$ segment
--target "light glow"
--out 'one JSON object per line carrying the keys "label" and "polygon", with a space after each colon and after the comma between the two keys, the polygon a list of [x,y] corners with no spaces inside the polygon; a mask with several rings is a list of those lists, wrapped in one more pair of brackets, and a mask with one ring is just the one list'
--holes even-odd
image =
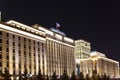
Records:
{"label": "light glow", "polygon": [[23,30],[24,29],[26,28],[27,29],[33,30],[31,31],[42,33],[44,36],[45,34],[45,33],[41,31],[28,26],[21,23],[17,22],[13,20],[11,20],[5,23],[7,23],[13,25],[11,24],[16,24],[18,28],[19,27],[21,26]]}
{"label": "light glow", "polygon": [[60,41],[50,38],[47,37],[46,39],[56,42],[62,44],[69,46],[74,48],[75,47],[66,43],[64,43]]}
{"label": "light glow", "polygon": [[69,37],[64,37],[64,41],[66,41],[72,43],[73,43],[73,39],[67,38]]}
{"label": "light glow", "polygon": [[46,32],[44,33],[50,34],[48,35],[54,36],[54,33],[52,31],[45,29],[41,27],[40,27],[37,29],[44,31]]}
{"label": "light glow", "polygon": [[32,34],[27,32],[22,31],[11,27],[1,24],[0,23],[0,28],[11,31],[17,33],[28,36],[34,38],[44,41],[46,41],[46,39]]}
{"label": "light glow", "polygon": [[62,36],[57,34],[55,34],[55,36],[57,39],[62,40]]}

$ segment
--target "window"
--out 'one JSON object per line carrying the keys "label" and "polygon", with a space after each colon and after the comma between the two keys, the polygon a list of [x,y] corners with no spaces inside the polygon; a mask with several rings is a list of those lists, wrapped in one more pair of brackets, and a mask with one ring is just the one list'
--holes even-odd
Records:
{"label": "window", "polygon": [[13,60],[15,60],[15,56],[13,56]]}
{"label": "window", "polygon": [[9,57],[7,54],[7,59],[8,61]]}
{"label": "window", "polygon": [[29,46],[29,49],[31,49],[31,46]]}
{"label": "window", "polygon": [[7,47],[6,52],[9,52],[9,49]]}
{"label": "window", "polygon": [[9,43],[8,39],[6,43],[9,44]]}
{"label": "window", "polygon": [[44,49],[42,47],[42,52],[44,52]]}
{"label": "window", "polygon": [[15,63],[13,63],[13,68],[15,68]]}
{"label": "window", "polygon": [[19,51],[19,56],[21,52],[19,49],[18,53]]}
{"label": "window", "polygon": [[0,45],[0,51],[2,51],[2,47]]}
{"label": "window", "polygon": [[7,32],[7,37],[9,37],[9,34]]}
{"label": "window", "polygon": [[2,55],[0,53],[0,59],[2,59]]}
{"label": "window", "polygon": [[21,68],[21,64],[19,64],[19,68]]}
{"label": "window", "polygon": [[38,57],[40,57],[40,54],[38,54]]}
{"label": "window", "polygon": [[0,61],[0,67],[2,67],[2,63]]}
{"label": "window", "polygon": [[29,65],[29,66],[31,70],[31,65]]}
{"label": "window", "polygon": [[35,41],[33,41],[33,44],[35,44]]}
{"label": "window", "polygon": [[15,75],[15,71],[13,71],[14,76]]}
{"label": "window", "polygon": [[7,67],[9,67],[9,62],[7,62]]}
{"label": "window", "polygon": [[24,40],[25,41],[26,41],[25,37]]}
{"label": "window", "polygon": [[40,51],[40,48],[38,46],[38,51]]}
{"label": "window", "polygon": [[2,39],[0,39],[0,43],[2,43]]}
{"label": "window", "polygon": [[39,41],[38,44],[39,46]]}
{"label": "window", "polygon": [[13,49],[13,53],[15,53],[15,49]]}
{"label": "window", "polygon": [[30,40],[29,38],[29,42],[30,44]]}
{"label": "window", "polygon": [[20,37],[18,37],[18,40],[20,40]]}
{"label": "window", "polygon": [[0,35],[2,35],[2,31],[0,31]]}
{"label": "window", "polygon": [[35,52],[34,55],[35,57]]}
{"label": "window", "polygon": [[2,74],[2,70],[0,70],[0,74]]}
{"label": "window", "polygon": [[26,64],[24,64],[24,68],[26,68]]}
{"label": "window", "polygon": [[24,45],[24,48],[26,48],[26,45]]}
{"label": "window", "polygon": [[18,45],[20,48],[20,43]]}
{"label": "window", "polygon": [[15,42],[13,42],[13,46],[15,46]]}
{"label": "window", "polygon": [[35,47],[34,45],[34,49],[35,51]]}
{"label": "window", "polygon": [[13,38],[15,38],[15,35],[13,35]]}
{"label": "window", "polygon": [[43,46],[44,46],[43,42],[42,45]]}

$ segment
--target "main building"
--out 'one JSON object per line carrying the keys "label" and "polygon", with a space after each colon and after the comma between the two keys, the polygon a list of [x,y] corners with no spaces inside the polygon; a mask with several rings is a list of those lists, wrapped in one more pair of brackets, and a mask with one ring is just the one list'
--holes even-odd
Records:
{"label": "main building", "polygon": [[19,74],[23,74],[26,68],[28,73],[29,74],[34,75],[38,74],[39,69],[41,70],[42,74],[50,76],[54,73],[52,72],[56,72],[57,75],[61,75],[62,74],[64,70],[66,70],[69,76],[75,69],[75,65],[74,50],[74,40],[69,38],[65,36],[66,35],[58,30],[50,30],[43,27],[37,24],[36,24],[32,26],[28,26],[24,24],[17,22],[13,20],[11,20],[7,22],[0,22],[0,73],[4,73],[5,68],[6,68],[10,71],[9,73],[14,77],[18,76]]}

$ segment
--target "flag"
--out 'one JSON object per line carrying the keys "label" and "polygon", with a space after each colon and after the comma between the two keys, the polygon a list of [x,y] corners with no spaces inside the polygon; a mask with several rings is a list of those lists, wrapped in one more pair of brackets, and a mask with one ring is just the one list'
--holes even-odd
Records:
{"label": "flag", "polygon": [[60,26],[60,24],[58,23],[56,23],[56,28],[59,28]]}

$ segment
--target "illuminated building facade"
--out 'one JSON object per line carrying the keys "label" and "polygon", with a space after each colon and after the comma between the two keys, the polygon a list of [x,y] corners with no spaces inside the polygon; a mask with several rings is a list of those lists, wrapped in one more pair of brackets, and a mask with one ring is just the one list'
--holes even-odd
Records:
{"label": "illuminated building facade", "polygon": [[26,68],[28,72],[28,74],[37,75],[40,68],[43,75],[44,74],[50,76],[52,75],[55,70],[57,75],[61,75],[63,73],[64,69],[67,69],[67,73],[70,75],[75,68],[74,49],[74,40],[69,38],[64,35],[50,30],[42,27],[38,25],[28,26],[18,22],[11,20],[7,22],[0,22],[0,73],[4,73],[4,69],[6,68],[11,72],[8,72],[12,75],[19,75],[20,73],[23,74]]}
{"label": "illuminated building facade", "polygon": [[91,46],[90,43],[84,40],[80,39],[81,40],[75,40],[75,56],[76,70],[76,74],[79,75],[80,71],[80,59],[84,59],[89,58],[91,50]]}
{"label": "illuminated building facade", "polygon": [[80,59],[89,58],[91,50],[91,46],[90,43],[84,40],[80,40],[82,39],[78,40],[75,40],[75,58]]}
{"label": "illuminated building facade", "polygon": [[88,73],[90,77],[91,76],[93,75],[93,71],[97,71],[97,74],[102,75],[106,74],[112,77],[118,77],[119,75],[119,62],[108,58],[103,54],[99,52],[92,52],[91,54],[91,48],[90,43],[84,40],[75,40],[75,56],[76,70],[76,74],[80,74],[78,73],[83,72],[83,73],[85,77]]}
{"label": "illuminated building facade", "polygon": [[119,75],[119,62],[108,58],[103,54],[99,52],[95,52],[97,51],[93,52],[90,54],[90,58],[84,59],[80,59],[80,71],[82,71],[84,75],[89,74],[91,77],[93,75],[93,71],[97,70],[96,71],[96,73],[100,75],[100,76],[105,74],[110,76],[111,77],[118,77]]}
{"label": "illuminated building facade", "polygon": [[51,31],[39,26],[40,25],[35,24],[37,25],[33,25],[33,27],[37,28],[44,31],[46,34],[46,52],[47,50],[46,54],[47,52],[46,56],[47,66],[46,64],[47,68],[47,71],[46,71],[48,75],[52,76],[52,74],[55,70],[57,75],[62,75],[64,70],[66,70],[68,74],[68,75],[72,75],[70,74],[74,71],[72,70],[75,70],[75,63],[74,48],[74,40],[67,37],[66,37],[64,33],[59,31],[57,28],[57,30],[52,28]]}

